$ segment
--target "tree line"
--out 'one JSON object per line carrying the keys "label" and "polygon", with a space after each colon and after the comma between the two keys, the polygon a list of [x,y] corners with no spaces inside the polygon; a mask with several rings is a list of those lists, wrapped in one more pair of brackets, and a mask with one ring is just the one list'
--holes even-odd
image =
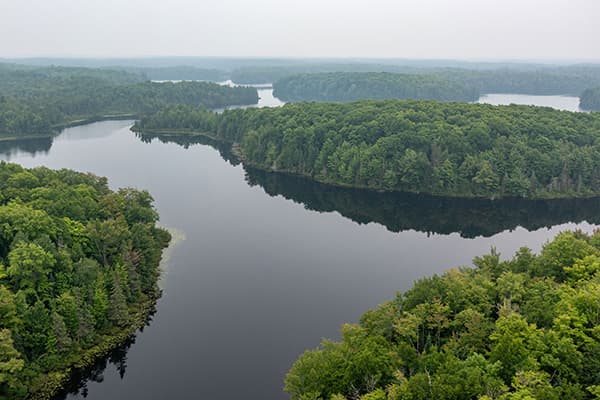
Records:
{"label": "tree line", "polygon": [[67,170],[53,171],[44,167],[25,169],[18,165],[0,162],[0,398],[11,399],[30,398],[51,393],[66,375],[65,369],[86,362],[95,349],[108,350],[119,343],[110,342],[112,337],[147,317],[138,313],[153,303],[159,294],[157,283],[162,249],[170,242],[170,233],[156,226],[158,215],[152,205],[152,197],[146,192],[127,188],[114,192],[109,189],[105,178]]}
{"label": "tree line", "polygon": [[283,78],[275,82],[273,87],[275,96],[287,102],[312,101],[354,101],[364,99],[426,99],[444,101],[476,101],[480,95],[478,90],[433,74],[427,75],[412,74],[377,73],[351,73],[329,73],[296,75]]}
{"label": "tree line", "polygon": [[580,97],[580,107],[585,110],[596,111],[600,111],[600,87],[592,89],[586,89]]}
{"label": "tree line", "polygon": [[223,82],[229,79],[230,75],[227,71],[220,70],[212,68],[201,68],[193,66],[183,65],[178,66],[147,67],[141,66],[115,66],[111,68],[139,74],[150,80],[166,81],[171,80],[180,81],[178,80]]}
{"label": "tree line", "polygon": [[229,110],[219,114],[197,108],[181,106],[167,108],[140,120],[134,129],[145,131],[200,131],[231,143],[237,143],[245,163],[266,170],[299,174],[327,184],[391,191],[417,192],[443,196],[496,198],[505,197],[545,198],[594,196],[600,194],[600,115],[593,113],[575,113],[533,106],[495,106],[483,104],[450,103],[426,101],[373,100],[350,103],[298,103],[276,108]]}
{"label": "tree line", "polygon": [[578,96],[587,88],[600,86],[600,66],[594,65],[547,66],[526,64],[518,65],[484,65],[477,68],[468,64],[449,67],[442,64],[428,66],[419,64],[411,65],[349,63],[324,63],[315,64],[272,66],[246,66],[238,68],[231,72],[231,78],[234,82],[243,84],[262,83],[274,83],[295,75],[333,73],[364,73],[383,72],[399,74],[424,75],[433,75],[440,79],[475,90],[480,94],[497,93],[508,93],[542,95],[569,95]]}
{"label": "tree line", "polygon": [[47,134],[73,121],[102,117],[108,115],[139,115],[155,111],[170,104],[184,104],[214,108],[243,104],[254,104],[258,102],[258,95],[256,89],[247,87],[229,87],[207,82],[158,83],[146,81],[139,75],[124,72],[97,69],[51,67],[43,68],[4,66],[0,68],[0,134]]}
{"label": "tree line", "polygon": [[349,399],[372,400],[523,400],[600,399],[600,338],[597,333],[600,322],[600,233],[564,232],[544,246],[538,256],[522,247],[511,260],[502,261],[498,252],[475,258],[472,267],[462,267],[415,282],[413,288],[363,315],[359,324],[343,326],[341,341],[324,340],[317,349],[305,351],[294,364],[285,379],[285,389],[293,400],[342,400]]}

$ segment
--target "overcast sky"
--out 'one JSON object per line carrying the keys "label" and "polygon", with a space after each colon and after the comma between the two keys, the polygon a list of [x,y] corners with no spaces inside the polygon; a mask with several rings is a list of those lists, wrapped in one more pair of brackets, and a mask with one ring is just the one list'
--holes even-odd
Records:
{"label": "overcast sky", "polygon": [[55,56],[114,56],[118,57],[171,55],[190,56],[397,57],[414,58],[600,60],[600,0],[292,0],[0,0],[0,57]]}

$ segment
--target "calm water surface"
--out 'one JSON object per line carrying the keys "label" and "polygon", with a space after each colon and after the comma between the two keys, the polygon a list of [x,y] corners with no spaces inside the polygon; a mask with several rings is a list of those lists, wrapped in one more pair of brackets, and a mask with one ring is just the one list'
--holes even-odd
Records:
{"label": "calm water surface", "polygon": [[579,107],[579,98],[572,96],[547,96],[533,95],[511,94],[485,94],[477,101],[480,103],[485,103],[495,105],[505,105],[514,104],[533,105],[549,107],[569,111],[581,111]]}
{"label": "calm water surface", "polygon": [[203,399],[286,399],[282,389],[285,372],[304,349],[317,347],[322,337],[337,338],[341,323],[356,321],[364,311],[410,287],[415,279],[443,271],[449,267],[468,264],[474,256],[488,252],[492,245],[508,257],[524,244],[538,251],[544,242],[563,229],[579,228],[591,232],[600,215],[600,206],[596,200],[573,202],[471,202],[406,195],[385,195],[329,188],[300,179],[245,170],[223,147],[176,137],[164,142],[150,136],[138,137],[129,131],[132,121],[109,121],[68,129],[52,141],[20,141],[1,144],[0,158],[32,167],[71,168],[107,176],[112,188],[131,186],[151,191],[164,226],[176,229],[186,236],[173,250],[162,280],[163,294],[151,323],[131,341],[98,365],[88,376],[83,388],[65,396],[69,399]]}

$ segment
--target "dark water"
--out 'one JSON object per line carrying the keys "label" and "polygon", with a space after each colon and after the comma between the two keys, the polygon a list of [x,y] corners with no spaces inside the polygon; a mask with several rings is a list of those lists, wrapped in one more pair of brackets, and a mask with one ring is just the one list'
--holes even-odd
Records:
{"label": "dark water", "polygon": [[68,129],[52,141],[21,141],[1,143],[0,157],[30,167],[71,168],[107,176],[113,188],[131,186],[149,190],[154,196],[162,224],[183,233],[186,237],[172,249],[162,281],[164,292],[150,324],[131,341],[100,362],[79,381],[87,386],[66,398],[150,400],[157,399],[286,399],[282,389],[284,375],[296,357],[305,349],[317,346],[322,337],[336,338],[342,322],[356,321],[363,312],[392,297],[396,291],[409,289],[415,279],[466,263],[494,246],[507,257],[524,244],[538,251],[543,243],[560,231],[577,227],[589,231],[600,221],[600,203],[596,200],[547,202],[505,201],[501,202],[465,201],[406,195],[385,195],[325,187],[297,178],[246,170],[230,155],[226,146],[180,137],[161,141],[151,137],[138,137],[129,131],[130,121],[109,121]]}

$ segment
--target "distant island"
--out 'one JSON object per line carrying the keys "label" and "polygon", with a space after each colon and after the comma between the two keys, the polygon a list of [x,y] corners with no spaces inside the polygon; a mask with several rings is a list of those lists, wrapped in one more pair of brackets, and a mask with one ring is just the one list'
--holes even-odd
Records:
{"label": "distant island", "polygon": [[233,105],[257,104],[258,96],[256,88],[244,87],[230,87],[207,82],[198,82],[158,83],[147,81],[145,77],[139,74],[115,70],[60,67],[31,67],[7,64],[0,64],[0,136],[48,135],[68,126],[109,118],[134,118],[169,105],[180,104],[217,108]]}
{"label": "distant island", "polygon": [[474,267],[455,268],[443,274],[421,279],[411,289],[361,316],[359,324],[344,325],[340,341],[323,340],[319,348],[306,351],[294,364],[285,379],[285,389],[293,400],[342,400],[346,399],[375,400],[443,400],[466,399],[497,400],[536,399],[552,400],[567,399],[597,399],[600,394],[598,353],[600,349],[598,334],[600,294],[598,280],[600,272],[600,234],[587,235],[581,232],[563,232],[544,246],[539,256],[522,247],[511,260],[502,261],[497,252],[473,259]]}
{"label": "distant island", "polygon": [[349,103],[308,103],[290,104],[280,108],[232,110],[219,114],[197,108],[182,106],[169,107],[142,119],[134,126],[133,130],[158,134],[177,133],[200,133],[231,143],[246,164],[269,171],[297,174],[328,184],[384,191],[399,191],[432,194],[438,196],[496,198],[508,197],[539,198],[568,198],[598,196],[600,191],[600,115],[568,112],[533,106],[503,106],[425,101],[374,100]]}
{"label": "distant island", "polygon": [[580,97],[580,107],[585,110],[594,111],[600,111],[600,87],[585,90]]}
{"label": "distant island", "polygon": [[71,369],[87,367],[129,338],[138,328],[144,326],[160,292],[157,286],[162,249],[168,245],[171,237],[167,231],[156,226],[158,215],[152,206],[153,198],[146,192],[127,188],[114,192],[109,189],[105,178],[67,170],[53,171],[46,168],[25,169],[15,164],[0,162],[0,348],[0,398],[15,399],[50,399],[70,377]]}

